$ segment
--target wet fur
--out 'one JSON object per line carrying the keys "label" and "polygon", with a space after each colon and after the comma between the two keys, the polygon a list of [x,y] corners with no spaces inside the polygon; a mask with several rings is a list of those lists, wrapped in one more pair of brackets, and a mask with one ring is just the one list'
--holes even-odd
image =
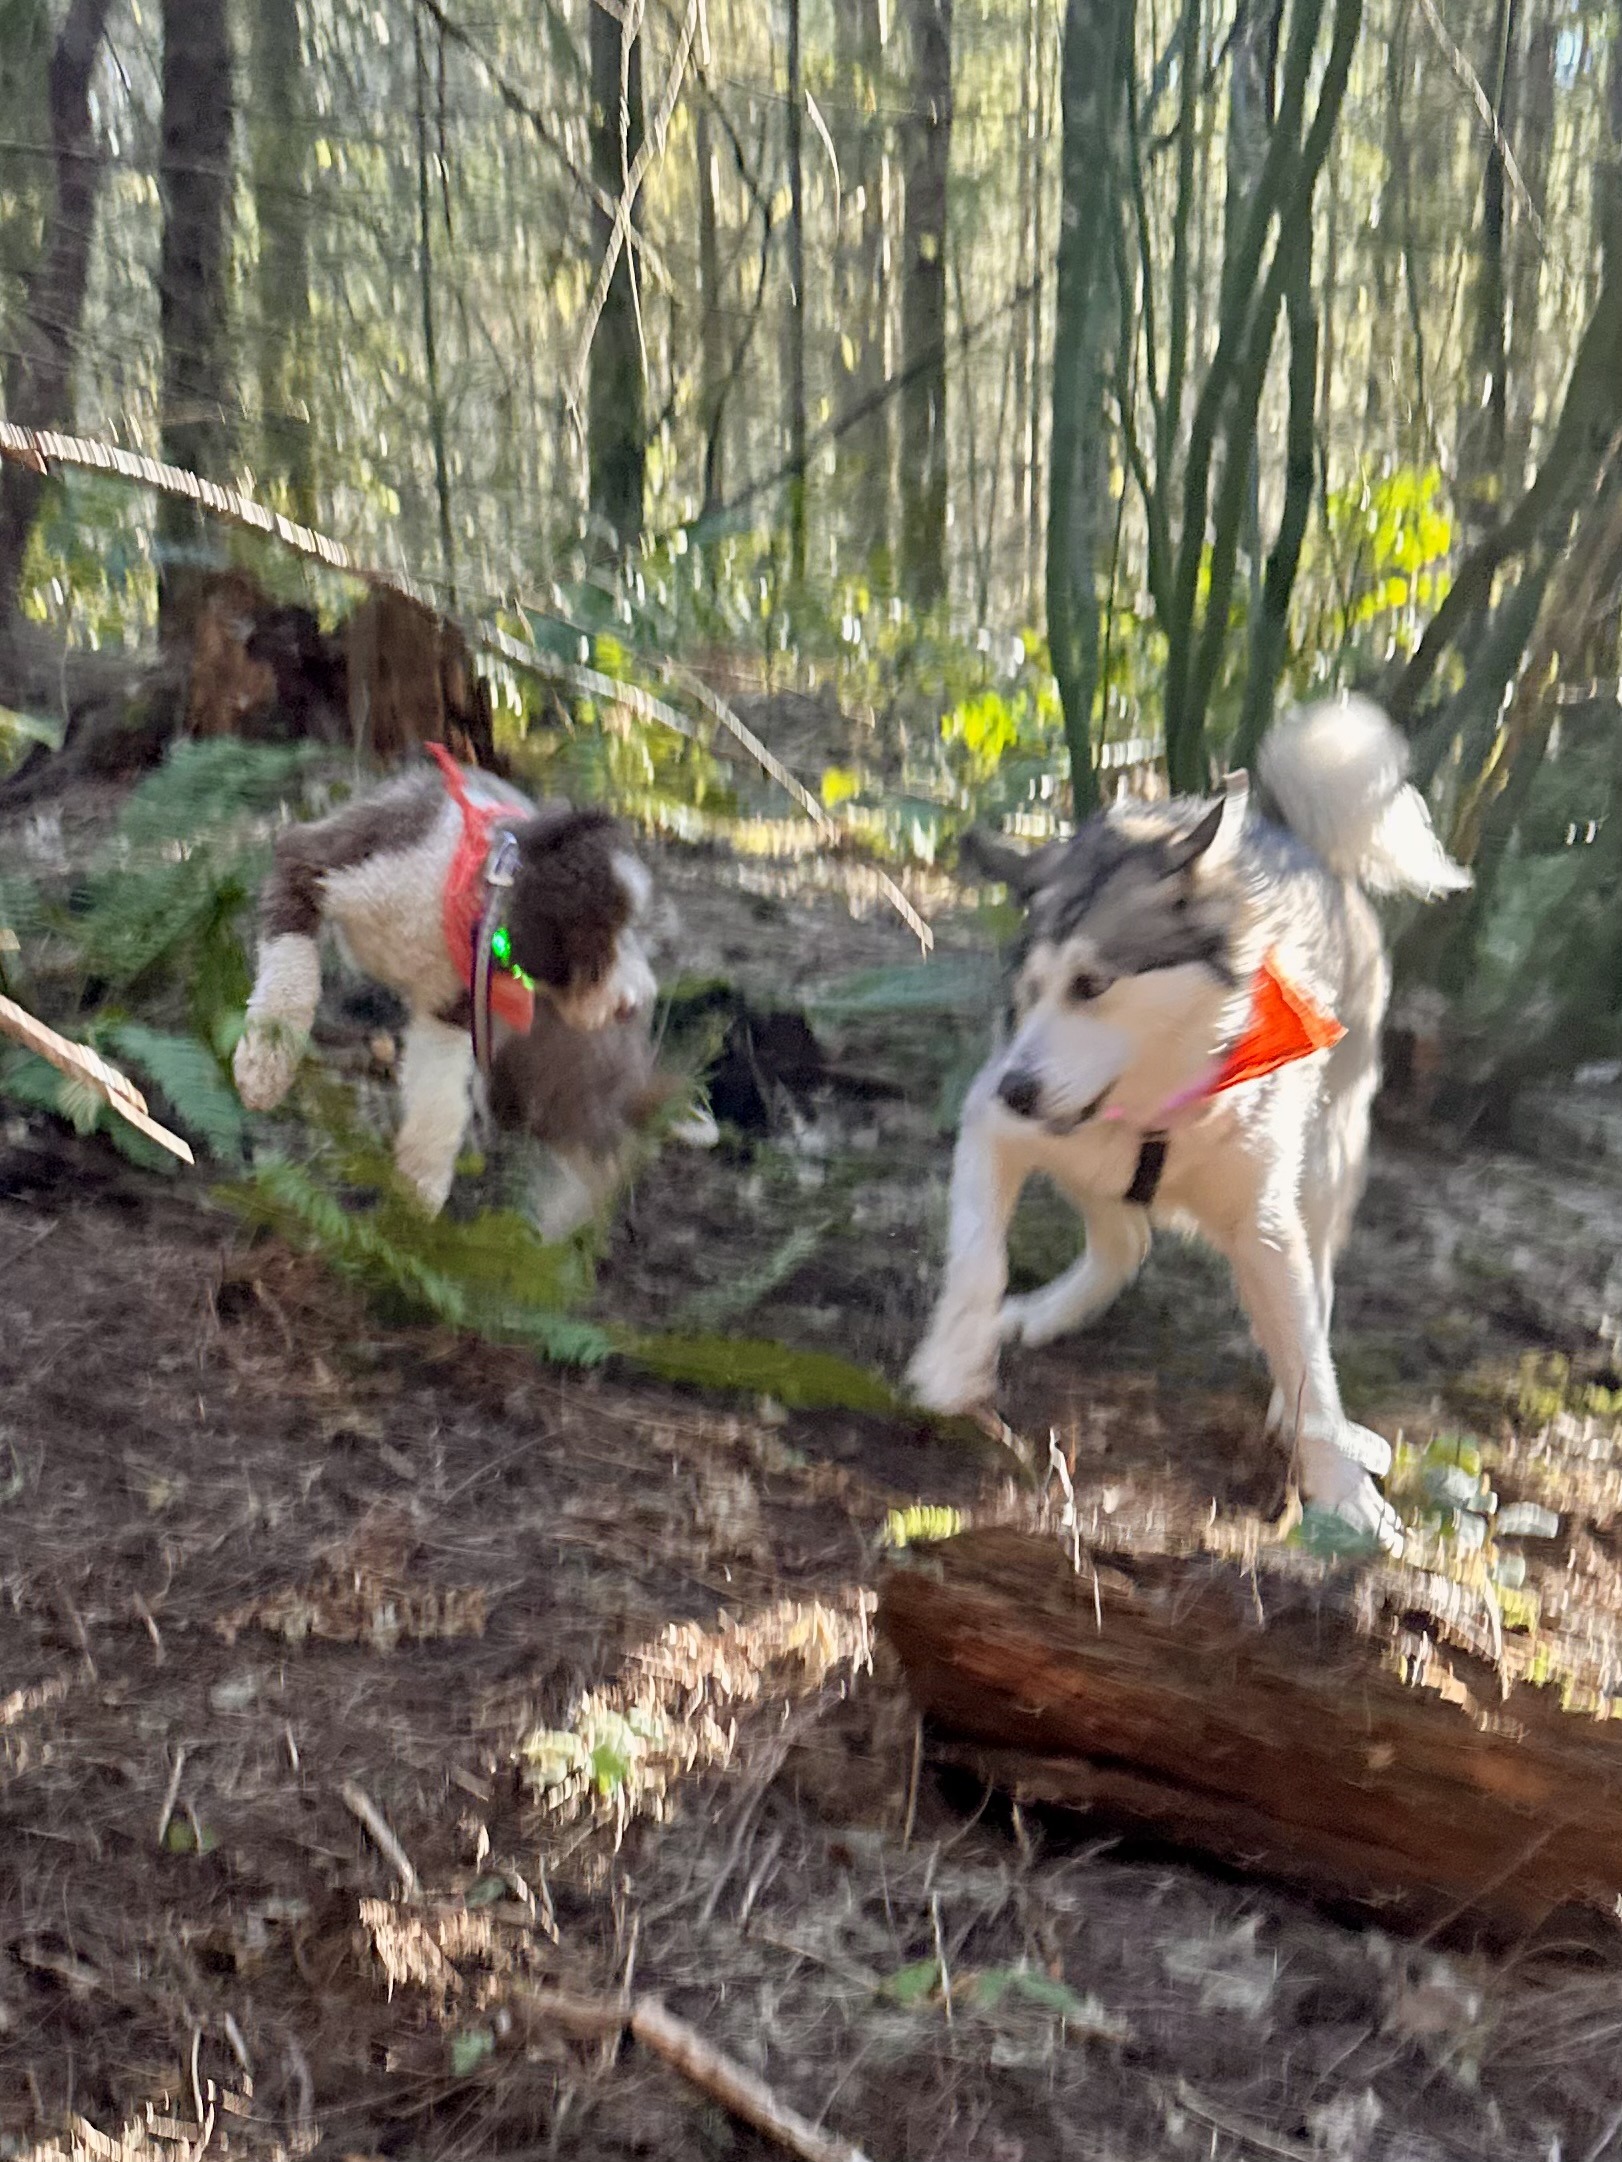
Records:
{"label": "wet fur", "polygon": [[[1198,1233],[1225,1257],[1276,1386],[1270,1419],[1293,1443],[1303,1493],[1391,1543],[1396,1523],[1368,1473],[1388,1468],[1386,1444],[1346,1420],[1328,1344],[1334,1268],[1361,1193],[1389,977],[1382,936],[1364,887],[1430,894],[1468,881],[1443,855],[1416,796],[1403,785],[1405,749],[1384,716],[1360,701],[1343,701],[1280,725],[1262,756],[1278,819],[1260,816],[1239,776],[1217,803],[1122,804],[1085,825],[1072,840],[1024,857],[979,842],[972,853],[1026,905],[999,1043],[969,1091],[954,1159],[946,1281],[909,1375],[918,1398],[938,1410],[961,1410],[992,1393],[1000,1343],[1044,1343],[1098,1317],[1139,1270],[1159,1223]],[[1336,1047],[1174,1115],[1160,1188],[1148,1209],[1128,1201],[1143,1141],[1167,1106],[1245,1026],[1255,969],[1267,954],[1346,1030]],[[1084,1254],[1056,1281],[1025,1297],[1006,1297],[1008,1224],[1026,1179],[1045,1171],[1085,1220]]]}

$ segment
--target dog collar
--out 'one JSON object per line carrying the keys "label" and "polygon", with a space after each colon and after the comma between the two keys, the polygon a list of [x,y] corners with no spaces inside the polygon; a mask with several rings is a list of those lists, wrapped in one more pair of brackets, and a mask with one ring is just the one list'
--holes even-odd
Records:
{"label": "dog collar", "polygon": [[446,877],[443,898],[443,930],[447,952],[472,1000],[472,1035],[482,1068],[488,1066],[492,1015],[520,1033],[527,1033],[534,1022],[534,990],[514,973],[502,918],[517,865],[517,846],[509,827],[510,811],[500,804],[476,805],[469,796],[462,769],[443,745],[431,742],[424,747],[439,768],[462,819],[462,831]]}
{"label": "dog collar", "polygon": [[[1270,952],[1256,971],[1245,1029],[1226,1052],[1214,1060],[1197,1080],[1165,1101],[1152,1120],[1142,1142],[1126,1202],[1145,1207],[1152,1205],[1164,1172],[1170,1137],[1169,1127],[1176,1114],[1203,1103],[1232,1088],[1262,1078],[1288,1065],[1333,1047],[1345,1035],[1343,1024],[1317,1006],[1307,993],[1283,974]],[[1125,1115],[1107,1110],[1100,1115],[1119,1120]]]}

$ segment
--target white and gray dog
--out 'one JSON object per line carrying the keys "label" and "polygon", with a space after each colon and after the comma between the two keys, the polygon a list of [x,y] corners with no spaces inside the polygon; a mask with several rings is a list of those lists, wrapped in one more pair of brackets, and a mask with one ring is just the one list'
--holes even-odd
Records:
{"label": "white and gray dog", "polygon": [[[638,932],[650,898],[650,877],[611,818],[596,810],[537,804],[487,773],[461,768],[434,746],[439,772],[425,764],[323,819],[284,830],[263,892],[257,973],[233,1067],[240,1094],[250,1108],[271,1109],[289,1090],[315,1016],[321,988],[320,933],[332,927],[357,969],[400,994],[410,1014],[400,1062],[402,1105],[395,1162],[433,1212],[447,1197],[472,1109],[472,958],[475,930],[487,899],[491,839],[510,831],[517,855],[504,896],[492,1000],[496,1043],[490,1091],[507,1120],[600,1167],[616,1140],[657,1103],[646,1017],[657,987]],[[536,1059],[581,1086],[555,1085],[538,1101]],[[588,1173],[580,1180],[586,1205],[600,1196],[605,1181]],[[589,1053],[581,1039],[602,1039]]]}
{"label": "white and gray dog", "polygon": [[[1328,1341],[1334,1269],[1362,1188],[1390,972],[1369,892],[1432,896],[1470,883],[1442,850],[1419,794],[1406,783],[1406,747],[1386,717],[1367,702],[1346,697],[1279,724],[1265,741],[1258,772],[1278,822],[1257,814],[1240,774],[1217,802],[1120,803],[1063,841],[1029,854],[980,845],[981,862],[1027,909],[1001,1041],[969,1090],[953,1162],[945,1285],[909,1376],[917,1400],[942,1412],[969,1408],[992,1393],[1000,1343],[1043,1344],[1101,1315],[1143,1264],[1157,1221],[1199,1233],[1225,1257],[1275,1385],[1269,1419],[1294,1445],[1302,1495],[1393,1546],[1401,1533],[1372,1477],[1389,1469],[1389,1446],[1345,1418]],[[1006,1297],[1008,1224],[1028,1176],[1046,1172],[1083,1216],[1084,1254],[1056,1280],[1026,1297]]]}

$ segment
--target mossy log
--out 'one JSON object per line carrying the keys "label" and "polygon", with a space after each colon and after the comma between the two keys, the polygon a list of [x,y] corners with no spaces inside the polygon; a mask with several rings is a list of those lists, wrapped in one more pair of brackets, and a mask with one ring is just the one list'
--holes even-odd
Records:
{"label": "mossy log", "polygon": [[898,1654],[918,1708],[984,1775],[1021,1798],[1073,1808],[1333,1899],[1372,1903],[1399,1926],[1478,1925],[1517,1937],[1576,1907],[1614,1919],[1622,1886],[1622,1735],[1602,1689],[1540,1686],[1526,1645],[1499,1638],[1485,1597],[1412,1568],[1333,1569],[1284,1553],[1244,1565],[1209,1554],[1142,1557],[1090,1553],[1039,1535],[987,1529],[914,1554],[891,1569],[881,1594],[880,1627]]}

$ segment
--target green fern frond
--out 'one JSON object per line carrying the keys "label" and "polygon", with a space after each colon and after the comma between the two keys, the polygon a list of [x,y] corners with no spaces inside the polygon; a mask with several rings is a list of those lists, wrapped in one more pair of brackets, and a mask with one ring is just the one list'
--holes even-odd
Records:
{"label": "green fern frond", "polygon": [[22,1109],[42,1110],[62,1119],[81,1133],[103,1132],[124,1157],[144,1170],[174,1173],[175,1159],[111,1110],[102,1099],[84,1080],[67,1076],[31,1053],[15,1050],[0,1055],[0,1097]]}
{"label": "green fern frond", "polygon": [[381,1143],[361,1125],[347,1091],[330,1077],[311,1072],[300,1083],[299,1100],[315,1137],[315,1159],[300,1166],[278,1157],[258,1161],[251,1178],[224,1194],[239,1214],[323,1255],[335,1268],[374,1290],[391,1292],[455,1327],[498,1341],[523,1346],[558,1364],[597,1364],[614,1349],[609,1335],[570,1313],[592,1289],[591,1254],[585,1238],[549,1246],[516,1211],[486,1209],[468,1221],[426,1214],[414,1192],[401,1181]]}
{"label": "green fern frond", "polygon": [[678,1333],[690,1330],[698,1334],[710,1334],[756,1308],[802,1267],[820,1245],[828,1227],[824,1222],[796,1226],[757,1270],[697,1293],[683,1304],[676,1317]]}
{"label": "green fern frond", "polygon": [[223,738],[175,743],[163,763],[132,792],[119,820],[119,835],[132,852],[143,853],[175,844],[185,848],[214,844],[224,827],[249,816],[267,813],[297,796],[316,753],[308,745],[288,746],[254,744]]}
{"label": "green fern frond", "polygon": [[790,1408],[891,1412],[904,1408],[888,1383],[878,1374],[832,1354],[802,1349],[769,1340],[710,1336],[653,1335],[621,1338],[620,1349],[638,1365],[662,1379],[706,1388],[768,1396]]}
{"label": "green fern frond", "polygon": [[200,1138],[217,1157],[240,1158],[247,1125],[240,1101],[223,1079],[212,1052],[196,1038],[151,1028],[139,1022],[122,1022],[106,1032],[114,1052],[160,1089],[181,1129]]}

